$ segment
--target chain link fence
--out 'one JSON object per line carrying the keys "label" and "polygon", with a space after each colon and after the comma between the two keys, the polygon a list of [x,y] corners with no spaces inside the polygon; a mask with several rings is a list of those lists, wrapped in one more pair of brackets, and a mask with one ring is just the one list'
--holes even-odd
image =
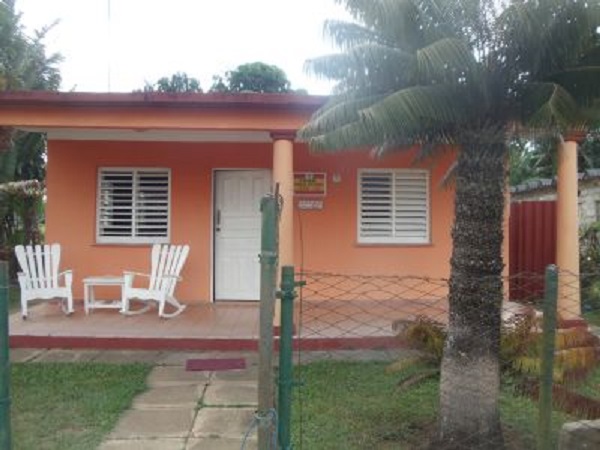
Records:
{"label": "chain link fence", "polygon": [[[553,292],[551,279],[539,274],[522,274],[498,280],[473,280],[466,288],[480,289],[500,282],[506,298],[483,295],[472,304],[449,308],[449,279],[423,277],[360,275],[306,271],[296,276],[305,283],[296,302],[296,376],[302,387],[296,390],[293,415],[295,448],[318,449],[342,448],[357,449],[465,448],[554,449],[600,448],[600,339],[600,271],[578,274],[556,271]],[[489,347],[498,346],[496,361],[490,360]],[[499,415],[500,431],[490,429],[490,424],[498,423],[493,412]],[[501,308],[501,323],[494,317],[493,308]],[[476,325],[464,327],[465,319]]]}

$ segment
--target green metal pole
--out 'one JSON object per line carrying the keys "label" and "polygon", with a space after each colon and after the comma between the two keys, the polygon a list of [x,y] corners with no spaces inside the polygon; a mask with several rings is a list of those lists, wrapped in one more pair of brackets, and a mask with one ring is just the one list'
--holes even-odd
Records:
{"label": "green metal pole", "polygon": [[547,267],[545,277],[545,297],[543,311],[543,332],[542,336],[541,363],[539,393],[538,441],[538,450],[550,450],[551,446],[551,436],[552,396],[554,363],[557,315],[558,279],[558,272],[555,265],[551,265]]}
{"label": "green metal pole", "polygon": [[10,402],[9,381],[10,368],[9,355],[9,338],[8,315],[8,263],[5,261],[0,261],[0,450],[9,450],[11,446]]}
{"label": "green metal pole", "polygon": [[273,195],[266,196],[261,201],[262,222],[260,263],[261,267],[260,292],[260,314],[259,321],[260,327],[259,350],[258,397],[258,407],[257,411],[258,425],[258,448],[262,450],[272,449],[274,429],[273,416],[274,400],[273,353],[273,330],[274,312],[277,288],[278,242],[278,191]]}
{"label": "green metal pole", "polygon": [[293,325],[295,289],[294,272],[294,266],[282,266],[281,287],[281,326],[279,356],[279,384],[278,407],[278,438],[280,449],[285,450],[291,449],[291,431],[292,389],[294,384],[293,375],[293,363],[292,359],[293,347]]}

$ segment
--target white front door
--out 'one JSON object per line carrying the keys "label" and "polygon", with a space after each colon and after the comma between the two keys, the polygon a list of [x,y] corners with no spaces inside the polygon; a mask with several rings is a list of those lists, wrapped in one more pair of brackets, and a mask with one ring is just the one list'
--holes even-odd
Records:
{"label": "white front door", "polygon": [[271,189],[271,173],[267,170],[243,170],[227,171],[216,171],[215,188],[214,228],[215,242],[215,300],[259,300],[260,286],[260,267],[259,262],[261,226],[260,200]]}

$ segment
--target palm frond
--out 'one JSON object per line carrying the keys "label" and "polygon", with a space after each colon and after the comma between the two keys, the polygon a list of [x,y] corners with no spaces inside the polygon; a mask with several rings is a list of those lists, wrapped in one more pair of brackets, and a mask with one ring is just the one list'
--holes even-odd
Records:
{"label": "palm frond", "polygon": [[345,50],[360,45],[371,43],[377,43],[383,45],[393,46],[393,41],[388,39],[379,33],[357,23],[335,20],[327,20],[324,25],[324,35],[328,38],[341,50]]}
{"label": "palm frond", "polygon": [[412,51],[424,44],[424,30],[420,25],[420,11],[416,0],[336,0],[337,4],[342,4],[355,20],[363,24],[368,28],[376,31],[387,40],[402,46],[403,50]]}
{"label": "palm frond", "polygon": [[359,111],[364,108],[370,106],[383,98],[383,95],[361,95],[352,93],[333,97],[311,117],[310,121],[298,132],[301,139],[307,139],[333,130],[338,127],[346,125],[360,120]]}
{"label": "palm frond", "polygon": [[359,120],[339,127],[326,133],[309,136],[306,140],[312,150],[326,153],[347,150],[376,146],[381,144],[385,139],[382,135],[378,134],[375,129],[367,127],[364,122]]}
{"label": "palm frond", "polygon": [[595,66],[581,66],[567,69],[549,76],[548,80],[557,83],[567,90],[580,104],[587,105],[591,105],[595,99],[600,98],[600,64]]}
{"label": "palm frond", "polygon": [[399,49],[375,43],[368,43],[348,49],[345,53],[329,55],[309,60],[305,64],[305,71],[321,77],[336,80],[344,80],[348,86],[353,87],[376,89],[381,92],[399,86],[406,85],[409,81],[409,77],[413,74],[416,60],[414,55]]}
{"label": "palm frond", "polygon": [[443,38],[432,43],[416,51],[418,78],[419,84],[429,84],[438,82],[453,83],[463,83],[466,76],[473,77],[477,70],[477,63],[471,50],[463,41],[455,38]]}
{"label": "palm frond", "polygon": [[454,127],[470,122],[476,112],[465,106],[463,100],[468,94],[465,88],[460,86],[437,85],[429,86],[415,86],[406,88],[387,96],[381,101],[361,111],[361,116],[369,127],[376,130],[383,135],[418,136],[429,130],[443,130],[447,127]]}
{"label": "palm frond", "polygon": [[533,2],[514,1],[502,12],[497,21],[500,39],[497,45],[503,49],[502,53],[506,64],[512,67],[516,74],[526,73],[532,81],[540,81],[546,74],[559,72],[577,64],[581,57],[597,45],[597,28],[600,23],[600,4],[596,2],[585,2],[573,0],[545,0]]}
{"label": "palm frond", "polygon": [[559,129],[576,128],[585,125],[585,120],[574,98],[561,85],[554,83],[549,82],[545,83],[529,83],[525,89],[524,88],[522,118],[524,123],[534,128],[561,128]]}

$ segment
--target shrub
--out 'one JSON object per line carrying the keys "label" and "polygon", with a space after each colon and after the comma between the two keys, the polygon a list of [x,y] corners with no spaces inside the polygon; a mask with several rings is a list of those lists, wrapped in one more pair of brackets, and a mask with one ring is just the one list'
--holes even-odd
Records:
{"label": "shrub", "polygon": [[584,227],[580,231],[580,264],[581,282],[582,308],[583,312],[600,311],[600,222],[596,222]]}

